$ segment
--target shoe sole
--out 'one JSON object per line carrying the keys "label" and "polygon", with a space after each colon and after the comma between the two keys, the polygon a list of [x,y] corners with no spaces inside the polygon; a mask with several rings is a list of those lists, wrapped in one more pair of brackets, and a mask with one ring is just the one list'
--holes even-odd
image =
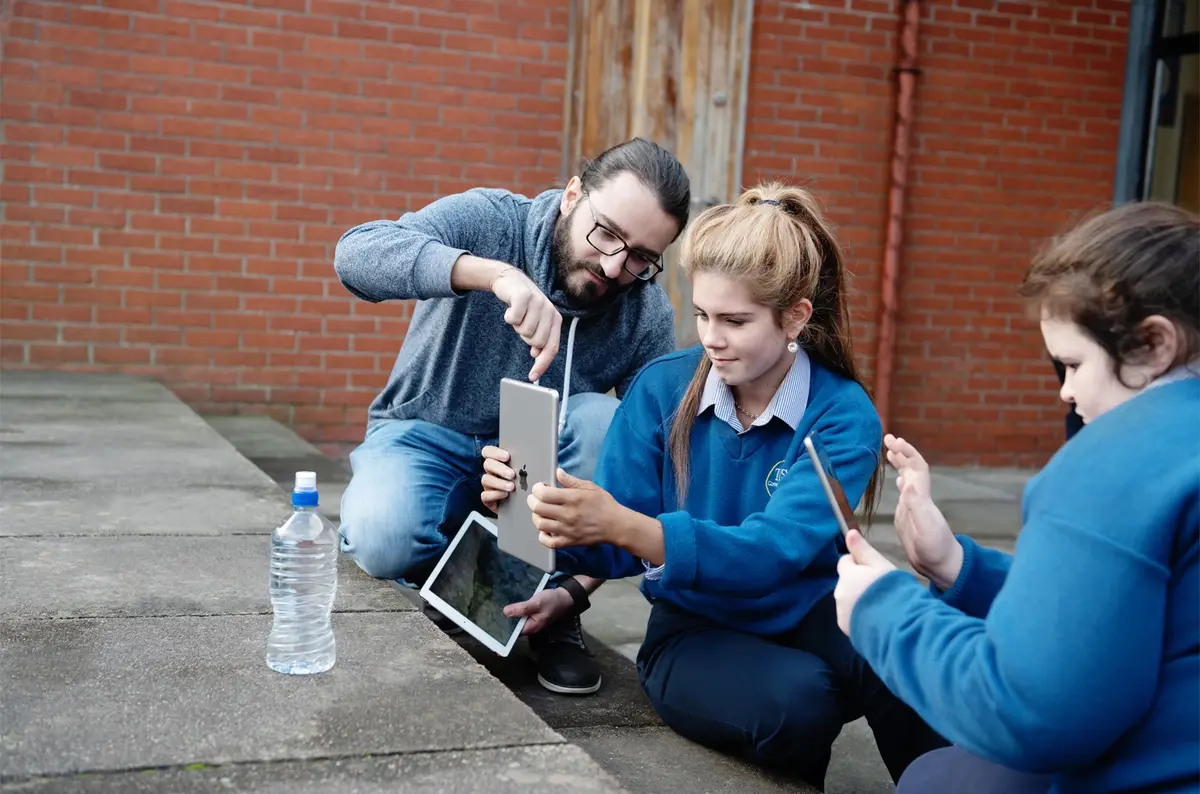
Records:
{"label": "shoe sole", "polygon": [[571,695],[584,695],[596,693],[601,687],[602,683],[602,678],[598,680],[594,686],[586,688],[576,687],[565,687],[551,683],[544,678],[539,674],[537,677],[538,683],[544,688],[556,694]]}

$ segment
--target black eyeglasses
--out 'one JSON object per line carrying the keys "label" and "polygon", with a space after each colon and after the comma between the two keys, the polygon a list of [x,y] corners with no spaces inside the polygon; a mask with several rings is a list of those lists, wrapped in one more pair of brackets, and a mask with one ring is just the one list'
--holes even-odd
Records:
{"label": "black eyeglasses", "polygon": [[585,192],[584,197],[588,204],[589,211],[592,215],[594,223],[586,238],[588,243],[601,254],[612,256],[624,251],[629,251],[623,263],[623,269],[639,280],[649,281],[662,271],[661,255],[653,254],[643,250],[630,248],[621,236],[601,223],[597,218],[590,202],[590,197]]}

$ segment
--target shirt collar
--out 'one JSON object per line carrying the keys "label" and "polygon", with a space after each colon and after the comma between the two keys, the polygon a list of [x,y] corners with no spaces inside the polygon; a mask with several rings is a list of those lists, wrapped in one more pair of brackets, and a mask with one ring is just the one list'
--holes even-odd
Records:
{"label": "shirt collar", "polygon": [[[798,427],[807,405],[810,387],[811,363],[802,347],[796,354],[793,364],[768,405],[750,427],[764,426],[774,418],[779,418],[795,431]],[[697,412],[697,416],[709,408],[714,408],[715,416],[724,421],[740,433],[744,431],[737,417],[732,390],[719,377],[714,367],[708,374]]]}
{"label": "shirt collar", "polygon": [[1200,358],[1178,366],[1160,376],[1149,384],[1145,389],[1149,389],[1192,378],[1200,377]]}

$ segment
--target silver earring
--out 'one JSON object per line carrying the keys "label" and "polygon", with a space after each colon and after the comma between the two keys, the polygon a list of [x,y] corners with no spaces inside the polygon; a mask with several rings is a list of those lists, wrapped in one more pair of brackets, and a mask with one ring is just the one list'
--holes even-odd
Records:
{"label": "silver earring", "polygon": [[787,350],[791,353],[796,353],[799,349],[799,343],[795,340],[791,340],[787,345]]}

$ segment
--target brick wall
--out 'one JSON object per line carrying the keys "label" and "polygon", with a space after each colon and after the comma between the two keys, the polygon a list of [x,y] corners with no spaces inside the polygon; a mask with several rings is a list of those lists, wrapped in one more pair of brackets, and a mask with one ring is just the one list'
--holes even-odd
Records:
{"label": "brick wall", "polygon": [[[1063,408],[1057,399],[1057,383],[1035,327],[1014,294],[1035,247],[1080,214],[1111,201],[1123,81],[1128,3],[1117,0],[938,0],[923,3],[917,94],[892,405],[894,429],[913,438],[940,463],[1039,464],[1061,444]],[[873,358],[884,231],[895,39],[898,31],[896,3],[871,0],[810,0],[806,3],[759,2],[745,166],[747,176],[806,174],[840,226],[857,279],[856,339],[862,359]]]}
{"label": "brick wall", "polygon": [[[257,0],[253,3],[108,0],[103,3],[1,0],[3,32],[3,187],[0,358],[5,366],[58,366],[155,374],[201,410],[269,411],[318,443],[343,449],[361,436],[365,405],[384,382],[406,328],[405,304],[373,306],[350,298],[332,276],[332,247],[343,230],[365,219],[395,216],[445,193],[484,183],[535,193],[557,181],[569,0],[463,0],[451,14],[449,0]],[[1032,248],[1078,212],[1108,201],[1115,158],[1128,3],[1110,0],[931,0],[923,4],[919,79],[893,403],[895,429],[916,439],[941,463],[1036,464],[1059,444],[1062,413],[1038,334],[1013,297]],[[869,374],[873,363],[893,95],[897,6],[893,0],[757,0],[744,178],[783,177],[808,183],[825,202],[848,248],[858,294],[854,306],[856,343]]]}
{"label": "brick wall", "polygon": [[385,381],[406,328],[407,304],[370,305],[349,297],[332,274],[333,245],[344,230],[367,219],[394,217],[444,194],[484,183],[540,191],[558,179],[567,15],[564,3],[553,0],[453,0],[409,2],[106,0],[102,3],[3,0],[3,189],[0,359],[4,365],[112,369],[155,375],[201,410],[267,411],[311,438],[330,445],[361,438],[366,404]]}

